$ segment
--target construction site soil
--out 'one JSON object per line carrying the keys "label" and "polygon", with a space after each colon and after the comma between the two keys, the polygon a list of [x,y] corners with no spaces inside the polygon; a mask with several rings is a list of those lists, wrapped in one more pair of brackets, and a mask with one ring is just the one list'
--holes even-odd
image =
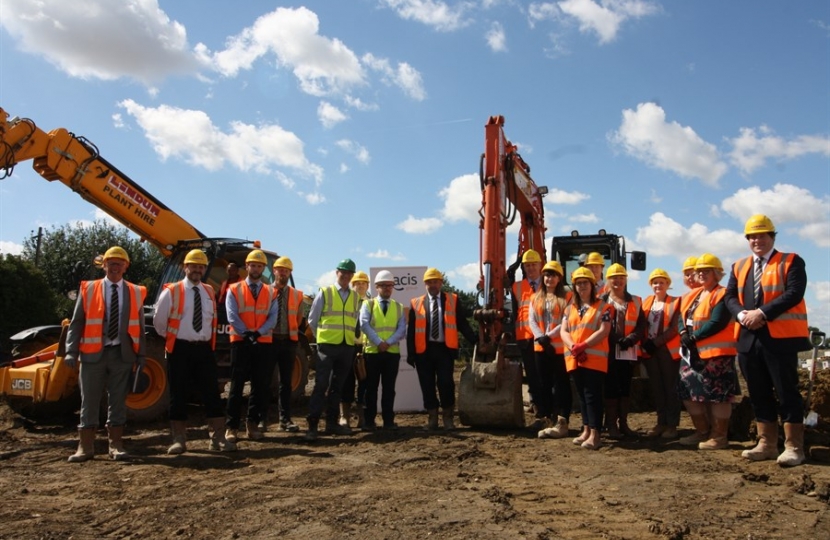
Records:
{"label": "construction site soil", "polygon": [[[830,389],[830,369],[817,375],[811,406],[824,422],[807,431],[808,463],[785,470],[772,461],[753,463],[742,459],[739,452],[754,445],[751,440],[731,441],[727,450],[705,452],[683,447],[676,441],[640,438],[606,442],[599,451],[584,450],[570,442],[581,424],[578,413],[572,417],[570,438],[544,441],[528,430],[484,431],[461,427],[454,431],[424,432],[424,414],[399,414],[399,431],[359,432],[351,436],[323,437],[309,444],[301,434],[269,431],[261,442],[241,439],[237,453],[208,453],[207,432],[197,407],[190,422],[188,452],[180,456],[165,455],[170,439],[165,422],[128,426],[125,443],[132,456],[127,462],[107,461],[104,433],[99,433],[94,460],[78,465],[65,462],[77,444],[73,417],[27,420],[0,403],[0,487],[4,501],[0,508],[0,539],[179,538],[193,539],[312,538],[408,539],[413,538],[469,539],[808,539],[830,539]],[[631,425],[642,433],[654,424],[654,413],[643,412],[632,415]],[[691,424],[685,412],[681,422],[681,435],[691,432]]]}

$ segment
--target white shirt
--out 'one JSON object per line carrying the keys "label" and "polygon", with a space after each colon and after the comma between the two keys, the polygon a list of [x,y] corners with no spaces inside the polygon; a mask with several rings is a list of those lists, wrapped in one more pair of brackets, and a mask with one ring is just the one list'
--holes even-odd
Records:
{"label": "white shirt", "polygon": [[[185,278],[183,281],[185,285],[183,313],[177,336],[177,339],[188,341],[210,341],[212,337],[212,321],[214,314],[214,305],[211,296],[200,283],[195,283]],[[153,322],[154,328],[164,338],[167,334],[167,326],[172,303],[171,292],[164,288],[155,307]],[[202,328],[200,332],[196,332],[193,328],[194,294],[192,290],[194,286],[198,288],[201,299],[202,321]],[[178,282],[175,286],[179,286]]]}

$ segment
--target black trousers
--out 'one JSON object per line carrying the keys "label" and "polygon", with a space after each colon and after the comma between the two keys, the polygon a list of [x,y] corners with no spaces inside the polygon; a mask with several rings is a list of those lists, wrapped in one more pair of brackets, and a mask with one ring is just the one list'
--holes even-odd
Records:
{"label": "black trousers", "polygon": [[205,418],[214,418],[223,416],[222,405],[218,385],[217,367],[214,354],[209,342],[190,342],[182,340],[176,340],[172,353],[167,354],[167,373],[169,385],[170,399],[169,420],[184,421],[188,419],[187,410],[188,400],[191,390],[197,391],[205,408]]}
{"label": "black trousers", "polygon": [[394,423],[394,405],[396,393],[395,387],[399,369],[400,359],[400,353],[391,353],[387,351],[374,354],[365,354],[367,376],[365,382],[366,389],[364,418],[366,425],[374,425],[377,412],[378,385],[382,383],[381,406],[383,425],[389,427]]}
{"label": "black trousers", "polygon": [[756,419],[763,422],[778,422],[779,415],[785,423],[803,423],[803,399],[798,389],[798,352],[776,353],[762,346],[757,340],[749,353],[739,353],[738,358],[740,368],[747,383],[750,399]]}
{"label": "black trousers", "polygon": [[274,339],[273,345],[273,349],[276,360],[277,369],[279,370],[279,407],[280,421],[287,421],[291,419],[291,403],[293,371],[298,343],[289,339]]}
{"label": "black trousers", "polygon": [[231,381],[227,404],[226,425],[232,429],[239,429],[240,423],[240,411],[243,400],[243,391],[246,380],[250,380],[250,386],[251,390],[248,401],[247,414],[247,421],[255,425],[261,420],[265,419],[270,397],[270,386],[276,363],[276,359],[272,351],[272,344],[264,343],[251,344],[246,341],[231,343]]}
{"label": "black trousers", "polygon": [[[422,354],[416,356],[416,368],[422,393],[424,408],[428,410],[438,409],[439,405],[445,410],[452,410],[455,403],[455,387],[453,375],[456,352],[448,347],[443,343],[432,342],[428,341],[426,351]],[[436,384],[438,391],[436,396]]]}

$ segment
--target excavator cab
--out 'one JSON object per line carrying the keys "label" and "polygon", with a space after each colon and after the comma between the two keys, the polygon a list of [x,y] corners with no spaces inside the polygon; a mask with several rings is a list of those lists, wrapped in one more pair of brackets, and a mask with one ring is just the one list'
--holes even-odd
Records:
{"label": "excavator cab", "polygon": [[605,269],[615,262],[629,268],[627,255],[630,255],[630,269],[641,271],[646,270],[646,253],[641,251],[626,252],[625,237],[607,232],[601,228],[597,234],[587,235],[582,235],[577,231],[572,231],[569,236],[557,236],[552,239],[551,250],[551,260],[556,260],[561,264],[565,273],[564,277],[566,286],[570,286],[570,277],[574,270],[582,266],[587,254],[594,252],[601,254],[605,262]]}

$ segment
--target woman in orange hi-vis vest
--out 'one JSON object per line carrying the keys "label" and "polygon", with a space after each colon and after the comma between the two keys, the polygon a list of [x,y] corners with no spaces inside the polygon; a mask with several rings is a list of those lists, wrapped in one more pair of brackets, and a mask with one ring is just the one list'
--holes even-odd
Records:
{"label": "woman in orange hi-vis vest", "polygon": [[610,331],[614,308],[598,298],[596,288],[596,279],[590,270],[583,267],[574,271],[571,277],[572,284],[576,292],[572,303],[567,310],[560,333],[565,347],[565,355],[566,367],[574,381],[580,399],[583,427],[581,434],[572,441],[586,449],[597,449],[601,446],[600,431],[603,409],[603,383],[608,367],[608,342],[607,337]]}
{"label": "woman in orange hi-vis vest", "polygon": [[[690,415],[695,428],[695,433],[680,440],[681,444],[688,446],[697,445],[699,449],[708,450],[722,449],[728,446],[727,436],[736,376],[735,369],[736,343],[733,331],[733,319],[725,304],[724,297],[726,289],[718,284],[724,275],[723,266],[717,257],[708,253],[698,257],[695,267],[702,286],[683,298],[678,326],[681,340],[680,385],[680,396]],[[712,421],[707,420],[706,403],[711,403]]]}
{"label": "woman in orange hi-vis vest", "polygon": [[658,268],[650,273],[649,283],[654,293],[643,301],[643,309],[647,322],[646,338],[642,344],[641,357],[646,368],[657,414],[657,424],[646,433],[648,437],[661,437],[665,439],[673,439],[677,437],[677,429],[680,417],[680,403],[677,391],[679,376],[680,340],[677,328],[680,298],[667,295],[671,284],[671,278],[665,270]]}

